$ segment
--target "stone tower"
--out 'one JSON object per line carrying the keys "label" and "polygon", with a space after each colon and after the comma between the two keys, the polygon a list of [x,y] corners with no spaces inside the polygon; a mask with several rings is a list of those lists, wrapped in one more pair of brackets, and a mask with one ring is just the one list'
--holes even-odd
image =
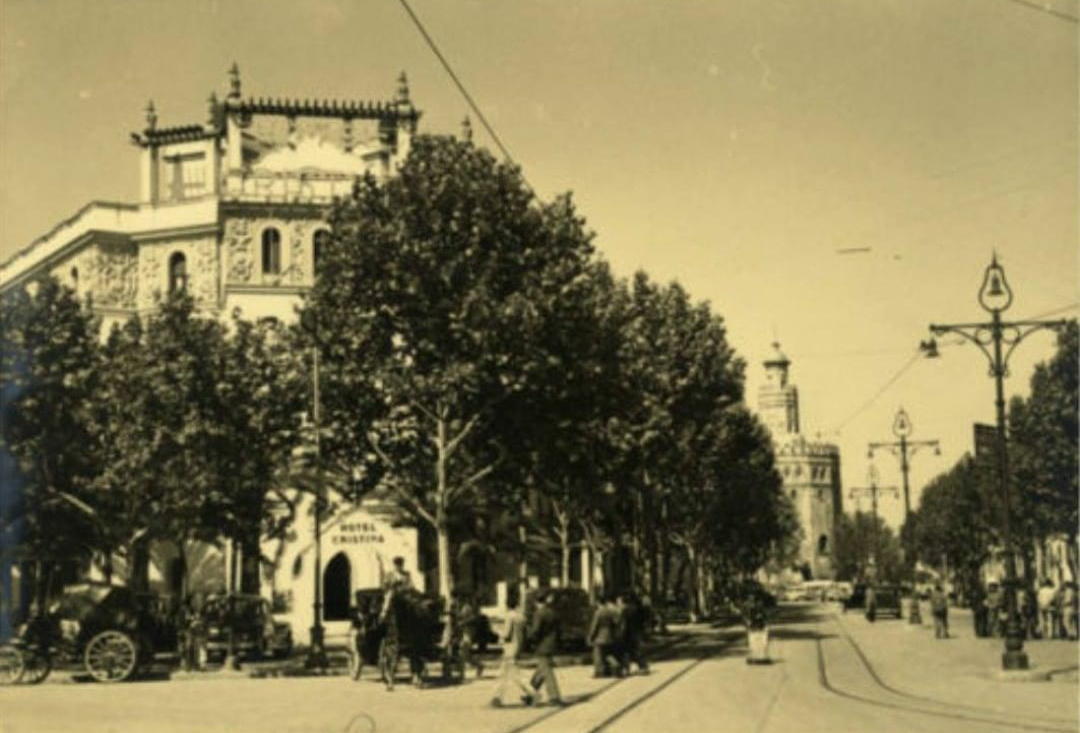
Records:
{"label": "stone tower", "polygon": [[803,534],[800,550],[800,566],[804,573],[816,579],[830,579],[834,577],[832,557],[835,522],[841,511],[840,456],[838,446],[825,442],[808,440],[801,432],[798,389],[789,380],[790,361],[774,341],[771,356],[763,363],[767,380],[758,392],[758,410],[761,418],[772,433],[778,469],[783,479],[785,492],[796,508]]}

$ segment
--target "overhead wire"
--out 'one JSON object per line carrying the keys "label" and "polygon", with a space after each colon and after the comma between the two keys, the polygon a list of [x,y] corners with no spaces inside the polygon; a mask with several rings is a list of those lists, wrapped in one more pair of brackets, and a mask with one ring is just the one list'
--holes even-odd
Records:
{"label": "overhead wire", "polygon": [[1047,5],[1043,5],[1027,0],[1007,0],[1014,4],[1044,13],[1072,23],[1080,23],[1080,18],[1055,9]]}
{"label": "overhead wire", "polygon": [[407,0],[399,0],[400,4],[409,16],[414,25],[438,60],[465,100],[468,105],[508,162],[516,166],[526,187],[535,195],[535,191],[526,179],[519,166],[512,155],[467,89],[437,44]]}
{"label": "overhead wire", "polygon": [[897,381],[908,371],[923,354],[922,350],[917,350],[903,365],[900,369],[889,378],[872,396],[840,423],[834,429],[833,433],[840,433],[844,427],[871,406]]}

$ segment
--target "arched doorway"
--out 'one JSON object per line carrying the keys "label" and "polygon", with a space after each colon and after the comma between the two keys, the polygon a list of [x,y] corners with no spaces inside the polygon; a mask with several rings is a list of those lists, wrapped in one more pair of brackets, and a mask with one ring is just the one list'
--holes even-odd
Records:
{"label": "arched doorway", "polygon": [[329,561],[324,572],[323,585],[323,596],[324,600],[323,617],[326,621],[349,619],[349,613],[351,586],[351,569],[349,559],[343,552],[339,552]]}

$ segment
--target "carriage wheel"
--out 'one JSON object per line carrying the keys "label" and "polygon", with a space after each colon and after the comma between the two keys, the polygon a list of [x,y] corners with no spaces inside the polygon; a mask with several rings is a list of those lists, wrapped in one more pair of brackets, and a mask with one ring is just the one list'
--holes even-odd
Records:
{"label": "carriage wheel", "polygon": [[135,641],[127,634],[117,631],[107,631],[94,636],[86,646],[84,657],[86,669],[96,681],[108,683],[126,680],[134,673],[138,660],[138,650]]}
{"label": "carriage wheel", "polygon": [[52,661],[49,654],[38,651],[31,651],[22,653],[22,658],[23,670],[19,681],[24,684],[34,685],[43,682],[50,674],[52,667]]}
{"label": "carriage wheel", "polygon": [[20,650],[10,645],[0,646],[0,685],[9,685],[17,683],[20,681],[24,671],[24,665],[23,656]]}

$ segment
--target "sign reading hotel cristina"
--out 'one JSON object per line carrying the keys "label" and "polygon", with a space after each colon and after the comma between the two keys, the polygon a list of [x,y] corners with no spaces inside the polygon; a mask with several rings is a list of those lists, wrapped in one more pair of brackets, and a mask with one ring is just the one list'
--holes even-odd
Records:
{"label": "sign reading hotel cristina", "polygon": [[381,544],[385,542],[385,538],[379,526],[372,522],[364,521],[346,522],[339,524],[331,538],[331,545],[345,545],[375,543]]}

